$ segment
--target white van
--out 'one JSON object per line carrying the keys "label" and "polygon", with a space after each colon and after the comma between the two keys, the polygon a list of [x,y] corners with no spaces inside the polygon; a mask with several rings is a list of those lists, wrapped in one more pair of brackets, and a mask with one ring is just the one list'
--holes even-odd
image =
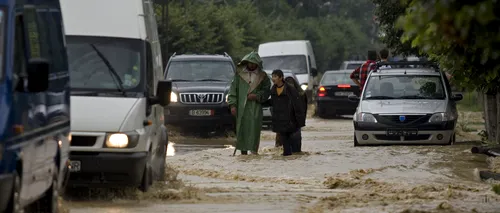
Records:
{"label": "white van", "polygon": [[69,186],[123,187],[130,186],[139,186],[141,190],[147,191],[152,182],[163,178],[165,171],[165,159],[168,140],[164,120],[163,107],[170,103],[171,82],[164,81],[160,47],[153,9],[153,2],[149,0],[87,0],[83,1],[61,0],[66,36],[68,59],[71,81],[71,119],[72,142],[70,147],[71,171]]}
{"label": "white van", "polygon": [[317,74],[317,66],[312,46],[309,40],[293,40],[291,41],[281,41],[264,43],[259,45],[258,53],[262,60],[264,69],[266,70],[283,69],[292,70],[297,77],[302,89],[310,91],[314,88],[308,85],[315,85],[314,78]]}

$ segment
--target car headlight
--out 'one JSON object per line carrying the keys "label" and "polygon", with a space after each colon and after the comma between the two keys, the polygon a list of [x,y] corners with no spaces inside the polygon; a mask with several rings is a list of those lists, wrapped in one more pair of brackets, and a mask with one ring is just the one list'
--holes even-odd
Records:
{"label": "car headlight", "polygon": [[301,87],[302,90],[307,90],[308,86],[307,84],[302,84]]}
{"label": "car headlight", "polygon": [[105,144],[107,148],[131,148],[136,146],[138,142],[139,138],[139,133],[138,135],[135,131],[134,133],[124,134],[126,133],[111,133],[107,135]]}
{"label": "car headlight", "polygon": [[228,93],[225,97],[225,101],[228,102],[228,95],[229,97]]}
{"label": "car headlight", "polygon": [[362,122],[372,123],[376,123],[378,122],[374,116],[370,113],[358,113],[354,118],[355,121]]}
{"label": "car headlight", "polygon": [[171,92],[170,98],[170,102],[174,103],[177,102],[178,102],[178,98],[176,94],[173,92]]}
{"label": "car headlight", "polygon": [[433,123],[438,122],[451,121],[456,119],[457,117],[454,115],[450,113],[435,113],[430,117],[428,122]]}

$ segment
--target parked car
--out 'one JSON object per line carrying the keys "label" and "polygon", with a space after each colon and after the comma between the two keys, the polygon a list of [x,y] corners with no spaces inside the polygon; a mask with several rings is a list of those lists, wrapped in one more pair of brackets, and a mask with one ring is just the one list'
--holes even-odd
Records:
{"label": "parked car", "polygon": [[391,62],[386,64],[396,67],[400,65],[410,65],[416,68],[397,68],[376,70],[370,73],[363,92],[360,98],[354,95],[349,96],[350,100],[359,101],[359,106],[353,118],[354,128],[354,146],[377,144],[440,144],[447,145],[455,143],[455,128],[458,116],[456,102],[463,99],[462,94],[453,94],[449,83],[444,73],[430,66],[428,62]]}
{"label": "parked car", "polygon": [[[272,118],[271,107],[269,106],[264,106],[263,109],[263,125],[268,126],[266,127],[270,128],[272,124]],[[292,77],[298,82],[299,82],[296,75],[290,70],[282,70],[284,75],[284,78],[291,77]],[[265,70],[269,77],[269,79],[272,79],[272,75],[272,70]],[[273,85],[273,84],[272,80],[271,81],[271,89]],[[269,99],[271,98],[270,96]]]}
{"label": "parked car", "polygon": [[352,70],[335,70],[333,71],[327,71],[324,73],[319,86],[316,97],[316,114],[320,117],[334,116],[343,115],[352,115],[356,110],[357,105],[358,107],[358,102],[349,101],[348,96],[351,95],[359,95],[360,88],[350,79],[350,75],[352,72]]}
{"label": "parked car", "polygon": [[339,71],[340,70],[350,70],[351,72],[362,65],[365,61],[344,61],[340,67]]}
{"label": "parked car", "polygon": [[178,55],[174,54],[169,60],[165,72],[166,79],[173,82],[171,97],[171,104],[165,108],[165,123],[181,127],[195,127],[199,130],[207,131],[234,129],[235,121],[234,116],[231,115],[227,101],[230,85],[235,74],[236,68],[232,59],[228,54],[220,55]]}
{"label": "parked car", "polygon": [[59,0],[40,0],[22,1],[0,0],[0,64],[0,131],[0,212],[10,213],[29,212],[58,212],[58,198],[67,180],[69,173],[70,117],[69,76],[63,25]]}
{"label": "parked car", "polygon": [[[164,81],[161,52],[152,2],[143,0],[120,1],[119,10],[108,10],[116,6],[116,0],[89,0],[83,1],[61,0],[61,5],[66,36],[71,84],[72,117],[71,124],[72,135],[71,152],[71,173],[68,185],[72,187],[137,187],[143,191],[147,191],[154,181],[161,181],[165,175],[165,161],[168,144],[167,132],[163,119],[163,108],[170,102],[171,82]],[[143,27],[132,27],[131,22],[136,24]]]}

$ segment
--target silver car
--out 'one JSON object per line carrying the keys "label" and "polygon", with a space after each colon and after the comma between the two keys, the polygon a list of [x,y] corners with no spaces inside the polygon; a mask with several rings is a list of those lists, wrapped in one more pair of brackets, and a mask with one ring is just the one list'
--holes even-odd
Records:
{"label": "silver car", "polygon": [[[444,73],[436,69],[422,66],[413,66],[418,68],[402,68],[382,69],[371,72],[360,97],[352,95],[348,98],[353,101],[359,100],[359,104],[353,118],[354,128],[354,146],[367,145],[398,144],[435,144],[450,145],[455,142],[455,128],[458,115],[455,102],[462,100],[463,96],[459,94],[452,95],[450,85]],[[422,62],[402,62],[413,64]],[[396,62],[392,65],[401,64]]]}

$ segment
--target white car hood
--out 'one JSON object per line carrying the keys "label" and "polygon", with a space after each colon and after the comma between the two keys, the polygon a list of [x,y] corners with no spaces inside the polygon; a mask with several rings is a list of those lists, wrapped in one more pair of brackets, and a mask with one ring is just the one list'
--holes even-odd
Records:
{"label": "white car hood", "polygon": [[365,112],[375,114],[399,114],[403,113],[408,114],[424,114],[440,112],[446,112],[446,100],[365,100],[360,103],[361,112]]}
{"label": "white car hood", "polygon": [[122,125],[128,116],[129,113],[134,106],[138,102],[139,98],[109,97],[100,97],[78,96],[71,96],[71,130],[77,132],[119,132]]}
{"label": "white car hood", "polygon": [[307,74],[295,74],[300,85],[301,84],[308,84],[309,79],[308,78],[309,75]]}

